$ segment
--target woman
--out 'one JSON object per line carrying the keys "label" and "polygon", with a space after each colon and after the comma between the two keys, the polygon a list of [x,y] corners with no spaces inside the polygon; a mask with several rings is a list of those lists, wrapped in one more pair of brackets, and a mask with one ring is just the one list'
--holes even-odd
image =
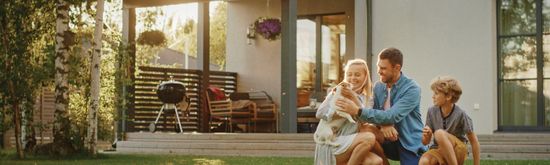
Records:
{"label": "woman", "polygon": [[[317,144],[315,151],[315,164],[321,164],[325,165],[334,164],[382,164],[382,159],[371,152],[369,152],[374,144],[375,138],[373,134],[369,132],[358,132],[358,127],[361,123],[359,122],[353,123],[346,121],[342,127],[334,132],[337,137],[335,142],[341,145],[334,147],[323,144]],[[370,81],[369,70],[365,61],[360,59],[349,60],[344,68],[345,72],[344,81],[351,84],[352,89],[362,107],[373,107],[372,94],[372,82]],[[319,107],[317,111],[316,116],[318,119],[331,120],[331,118],[337,118],[337,115],[332,116],[326,115],[330,108],[330,101],[333,96],[333,92],[330,92],[324,101]]]}

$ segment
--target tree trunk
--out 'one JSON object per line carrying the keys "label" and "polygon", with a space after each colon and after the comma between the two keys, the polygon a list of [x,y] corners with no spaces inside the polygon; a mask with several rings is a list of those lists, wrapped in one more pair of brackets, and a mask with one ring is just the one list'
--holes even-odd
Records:
{"label": "tree trunk", "polygon": [[15,101],[12,106],[14,110],[14,114],[15,132],[16,147],[18,158],[23,159],[24,157],[23,151],[21,145],[21,123],[20,110],[18,101]]}
{"label": "tree trunk", "polygon": [[100,77],[101,72],[100,71],[101,55],[102,39],[103,20],[104,0],[98,0],[96,10],[94,38],[92,43],[93,47],[91,65],[91,86],[90,93],[91,99],[87,119],[89,124],[87,134],[87,141],[89,149],[90,154],[95,157],[97,154],[97,126],[97,113],[99,109]]}
{"label": "tree trunk", "polygon": [[68,98],[68,91],[69,87],[68,82],[68,74],[69,70],[68,66],[69,50],[70,46],[74,43],[73,39],[74,35],[69,30],[68,24],[69,20],[68,11],[70,6],[63,0],[58,0],[56,6],[57,11],[56,28],[56,53],[55,66],[56,70],[55,77],[55,118],[53,127],[54,141],[54,154],[61,155],[66,155],[74,151],[74,147],[71,145],[69,137],[70,127],[70,122],[67,110],[69,101]]}
{"label": "tree trunk", "polygon": [[[27,153],[31,153],[34,149],[37,143],[36,142],[36,134],[34,124],[34,106],[25,106],[23,110],[23,118],[22,116],[24,129],[22,130],[25,132],[25,136],[22,135],[24,142],[24,151]],[[36,100],[29,100],[31,104],[32,105],[36,104],[36,102],[31,102]],[[40,92],[39,96],[41,96],[42,90],[40,90]]]}
{"label": "tree trunk", "polygon": [[[14,119],[15,129],[14,129],[16,148],[18,158],[23,159],[24,157],[23,151],[21,145],[21,118],[19,105],[19,101],[16,99],[14,99],[11,104],[14,111],[13,115]],[[12,95],[15,95],[15,91],[14,86],[12,81],[11,80],[8,84],[10,92]],[[16,98],[13,96],[12,96],[12,98]]]}

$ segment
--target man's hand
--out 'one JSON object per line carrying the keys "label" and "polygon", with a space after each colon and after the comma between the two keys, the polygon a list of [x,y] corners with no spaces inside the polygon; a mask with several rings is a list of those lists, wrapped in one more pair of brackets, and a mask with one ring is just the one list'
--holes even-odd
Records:
{"label": "man's hand", "polygon": [[380,130],[384,136],[384,138],[390,141],[394,141],[398,140],[398,133],[396,129],[395,130],[394,125],[385,125],[381,126]]}
{"label": "man's hand", "polygon": [[339,98],[335,103],[338,108],[342,111],[347,113],[353,116],[357,116],[358,111],[359,107],[353,102],[351,100]]}
{"label": "man's hand", "polygon": [[430,142],[428,141],[431,140],[432,134],[433,134],[431,128],[429,126],[425,126],[423,129],[423,135],[422,142],[425,146],[426,145]]}

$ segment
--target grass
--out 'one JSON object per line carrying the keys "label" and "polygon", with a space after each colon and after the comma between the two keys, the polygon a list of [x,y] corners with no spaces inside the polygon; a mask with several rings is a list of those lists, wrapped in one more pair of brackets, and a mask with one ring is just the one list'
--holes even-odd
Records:
{"label": "grass", "polygon": [[[296,165],[309,165],[313,164],[313,158],[262,157],[252,157],[212,156],[191,156],[169,155],[143,155],[103,154],[99,154],[97,158],[90,158],[84,155],[77,155],[65,158],[56,159],[40,156],[29,156],[24,160],[19,160],[15,158],[15,152],[12,150],[5,151],[0,151],[0,164],[35,165],[35,164],[54,165],[76,164],[83,165],[121,164],[168,165],[184,164],[203,165],[256,165],[260,164],[271,165],[287,164]],[[537,165],[550,164],[550,160],[482,160],[481,165]],[[392,160],[391,164],[396,165],[400,163]],[[471,160],[467,160],[466,164],[472,164]]]}

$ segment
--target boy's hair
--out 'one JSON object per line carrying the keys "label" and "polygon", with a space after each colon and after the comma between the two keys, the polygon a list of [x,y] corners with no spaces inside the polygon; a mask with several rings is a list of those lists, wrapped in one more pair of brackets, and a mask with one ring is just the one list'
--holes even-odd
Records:
{"label": "boy's hair", "polygon": [[452,103],[456,103],[459,99],[462,93],[462,89],[457,80],[451,77],[447,76],[440,76],[438,77],[437,77],[432,81],[431,86],[432,91],[442,93],[447,96],[451,95],[451,101]]}
{"label": "boy's hair", "polygon": [[399,64],[402,68],[403,66],[403,56],[400,50],[396,48],[391,47],[383,50],[379,53],[379,60],[386,59],[388,59],[390,63],[394,66],[397,64]]}

